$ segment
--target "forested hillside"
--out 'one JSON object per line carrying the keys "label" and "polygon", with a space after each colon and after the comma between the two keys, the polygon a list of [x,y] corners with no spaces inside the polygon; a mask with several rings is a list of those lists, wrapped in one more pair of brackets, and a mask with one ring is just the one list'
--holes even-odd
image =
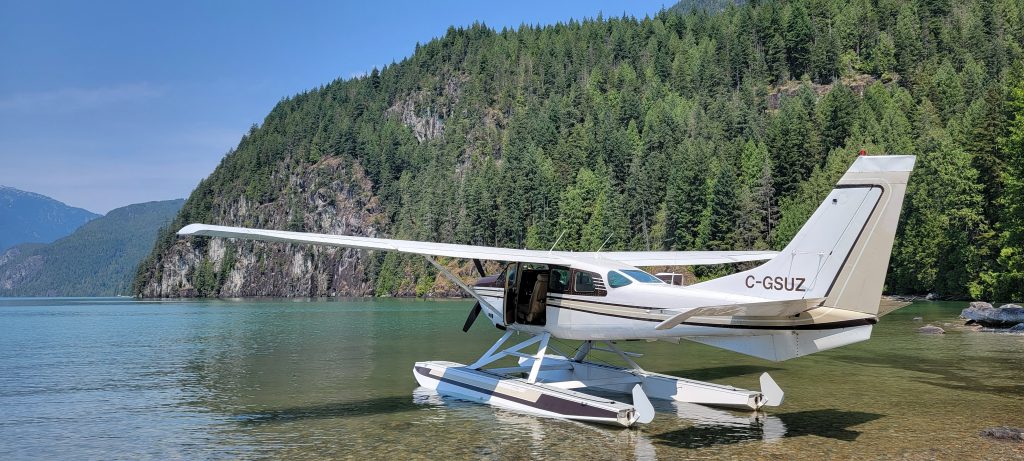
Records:
{"label": "forested hillside", "polygon": [[[1021,299],[1024,264],[1024,162],[1023,1],[770,1],[661,12],[651,19],[601,18],[495,32],[483,25],[449,29],[446,36],[418,46],[411,57],[359,79],[340,80],[281,101],[259,126],[254,126],[190,197],[171,228],[194,222],[547,249],[564,230],[558,249],[630,249],[780,248],[794,233],[858,152],[919,155],[886,285],[889,292]],[[146,296],[345,295],[443,293],[435,274],[421,259],[329,249],[203,239],[180,240],[169,231],[163,235],[136,278],[136,293]]]}
{"label": "forested hillside", "polygon": [[22,244],[0,254],[0,296],[109,296],[129,294],[132,286],[132,280],[139,263],[150,251],[161,227],[174,218],[184,201],[179,199],[136,204],[116,209],[83,225],[70,235],[49,244]]}

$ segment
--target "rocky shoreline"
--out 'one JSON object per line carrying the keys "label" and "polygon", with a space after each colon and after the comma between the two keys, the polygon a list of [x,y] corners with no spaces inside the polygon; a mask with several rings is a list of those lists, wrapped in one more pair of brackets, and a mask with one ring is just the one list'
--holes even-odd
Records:
{"label": "rocky shoreline", "polygon": [[970,305],[961,312],[961,318],[966,320],[965,325],[979,325],[980,327],[987,328],[1011,331],[1019,331],[1024,332],[1024,307],[1016,304],[1005,304],[997,308],[990,303],[977,301],[979,302],[971,302]]}
{"label": "rocky shoreline", "polygon": [[[961,327],[947,322],[939,324],[928,323],[916,329],[918,333],[929,335],[940,335],[946,333],[946,329],[951,327],[957,330],[968,331],[979,331],[1003,333],[1024,333],[1024,307],[1017,304],[1006,304],[996,307],[987,302],[976,301],[969,303],[968,307],[963,309],[959,317],[965,322]],[[914,322],[924,322],[923,317],[914,317]],[[902,298],[890,296],[890,300],[902,299]]]}

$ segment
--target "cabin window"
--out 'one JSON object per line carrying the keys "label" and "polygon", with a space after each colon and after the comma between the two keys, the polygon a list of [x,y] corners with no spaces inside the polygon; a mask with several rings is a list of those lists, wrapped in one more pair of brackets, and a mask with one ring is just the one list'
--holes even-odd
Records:
{"label": "cabin window", "polygon": [[580,271],[576,273],[574,288],[574,291],[578,293],[592,293],[596,291],[594,278],[595,279],[596,274]]}
{"label": "cabin window", "polygon": [[569,277],[570,271],[566,268],[561,268],[555,267],[551,269],[549,281],[548,291],[560,293],[567,291],[569,283]]}
{"label": "cabin window", "polygon": [[641,270],[635,269],[628,269],[621,272],[623,272],[635,280],[642,283],[664,283],[663,281],[652,275]]}
{"label": "cabin window", "polygon": [[614,271],[610,271],[608,274],[608,283],[611,288],[616,288],[628,285],[632,283],[630,279],[618,272]]}

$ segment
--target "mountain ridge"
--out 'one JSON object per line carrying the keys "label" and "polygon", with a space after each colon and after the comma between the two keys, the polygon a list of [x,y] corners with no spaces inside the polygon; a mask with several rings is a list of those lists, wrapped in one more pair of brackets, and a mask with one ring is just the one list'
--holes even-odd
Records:
{"label": "mountain ridge", "polygon": [[48,244],[32,243],[19,244],[0,253],[0,296],[110,296],[130,293],[131,282],[139,263],[152,247],[161,227],[170,221],[184,203],[183,199],[163,201],[152,201],[120,207],[86,223],[69,235]]}
{"label": "mountain ridge", "polygon": [[69,234],[86,222],[100,216],[83,208],[73,207],[50,197],[38,193],[27,191],[0,184],[0,252],[18,244],[31,242],[40,243],[48,243]]}

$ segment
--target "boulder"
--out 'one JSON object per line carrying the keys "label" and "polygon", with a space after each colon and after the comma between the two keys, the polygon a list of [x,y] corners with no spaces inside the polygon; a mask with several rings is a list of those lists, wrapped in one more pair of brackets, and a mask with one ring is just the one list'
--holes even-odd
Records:
{"label": "boulder", "polygon": [[1020,442],[1024,442],[1024,429],[1004,426],[988,428],[981,431],[980,435],[987,438]]}
{"label": "boulder", "polygon": [[1004,305],[999,308],[992,308],[991,304],[985,303],[973,302],[970,306],[962,311],[961,316],[963,318],[989,328],[1009,328],[1024,322],[1024,307],[1013,304],[1008,304]]}
{"label": "boulder", "polygon": [[942,328],[937,326],[931,325],[926,325],[918,329],[918,332],[922,334],[943,334],[946,332]]}
{"label": "boulder", "polygon": [[1013,332],[1024,332],[1024,323],[1020,323],[1011,328],[1010,327],[1008,331]]}

